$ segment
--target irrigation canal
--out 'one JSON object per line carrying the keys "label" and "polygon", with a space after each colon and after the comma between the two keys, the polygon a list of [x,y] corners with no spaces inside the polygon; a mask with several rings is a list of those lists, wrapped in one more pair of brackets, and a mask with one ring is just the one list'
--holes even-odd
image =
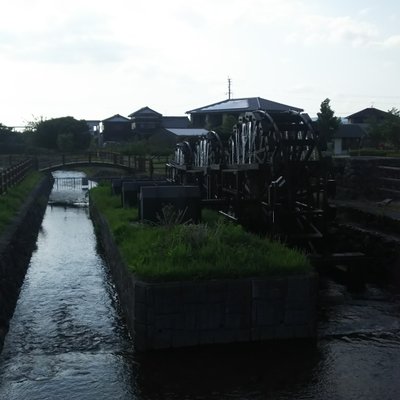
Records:
{"label": "irrigation canal", "polygon": [[[212,347],[208,348],[136,354],[119,311],[118,300],[106,266],[97,249],[94,232],[86,207],[57,207],[62,200],[81,205],[87,201],[86,190],[59,184],[54,187],[37,242],[37,248],[33,255],[0,359],[0,400],[65,400],[137,399],[143,400],[166,399],[192,399],[213,400],[236,399],[257,400],[266,399],[281,400],[286,399],[385,400],[400,399],[400,297],[394,288],[369,285],[362,292],[352,293],[343,286],[328,279],[322,283],[319,329],[319,337],[316,344],[282,343]],[[71,176],[71,172],[56,172],[56,177]],[[83,174],[74,173],[77,179]]]}

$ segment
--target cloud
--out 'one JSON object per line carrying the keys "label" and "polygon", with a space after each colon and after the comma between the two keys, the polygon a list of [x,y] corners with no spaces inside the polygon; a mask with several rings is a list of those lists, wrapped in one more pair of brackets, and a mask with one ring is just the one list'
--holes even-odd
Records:
{"label": "cloud", "polygon": [[392,35],[394,36],[390,36],[387,38],[381,43],[383,47],[388,48],[399,48],[400,46],[400,35]]}
{"label": "cloud", "polygon": [[0,50],[3,56],[27,62],[60,63],[72,64],[79,63],[109,63],[121,61],[131,49],[126,45],[115,39],[104,21],[104,17],[95,13],[71,15],[60,20],[56,18],[52,19],[40,29],[33,29],[29,31],[19,30],[8,31],[0,27]]}
{"label": "cloud", "polygon": [[54,63],[61,64],[92,63],[111,63],[120,61],[128,50],[119,43],[115,43],[105,38],[74,36],[61,36],[49,38],[44,38],[40,35],[38,36],[32,36],[27,40],[21,38],[15,39],[12,47],[8,46],[0,46],[1,51],[4,52],[13,58],[28,62]]}
{"label": "cloud", "polygon": [[299,42],[307,45],[330,44],[349,44],[354,47],[366,46],[374,44],[378,35],[376,27],[369,23],[352,18],[348,16],[334,17],[330,17],[319,15],[303,15],[297,23],[299,28],[288,35],[287,39],[291,42]]}

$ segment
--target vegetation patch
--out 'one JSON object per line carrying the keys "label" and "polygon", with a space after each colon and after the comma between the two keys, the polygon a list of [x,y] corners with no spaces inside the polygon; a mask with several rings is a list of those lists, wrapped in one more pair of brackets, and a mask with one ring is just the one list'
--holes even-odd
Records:
{"label": "vegetation patch", "polygon": [[136,209],[122,209],[119,197],[112,196],[109,186],[99,186],[91,190],[91,199],[108,222],[114,238],[129,269],[139,277],[146,280],[157,281],[188,280],[201,280],[217,278],[234,278],[305,273],[311,270],[311,264],[304,254],[286,247],[281,243],[256,236],[245,231],[242,227],[224,219],[215,213],[205,211],[202,224],[171,224],[171,219],[160,216],[160,224],[155,226],[138,222],[138,214]]}
{"label": "vegetation patch", "polygon": [[0,197],[0,236],[7,226],[16,215],[24,203],[27,197],[33,189],[39,182],[43,175],[37,172],[32,172],[26,176],[24,180],[17,185],[9,189],[6,194]]}

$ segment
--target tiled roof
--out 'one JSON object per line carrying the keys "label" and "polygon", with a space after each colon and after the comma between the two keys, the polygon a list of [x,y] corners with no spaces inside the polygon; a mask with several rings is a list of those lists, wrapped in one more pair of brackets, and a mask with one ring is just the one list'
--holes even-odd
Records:
{"label": "tiled roof", "polygon": [[362,119],[376,117],[381,118],[388,114],[387,112],[371,107],[369,107],[348,116],[346,118],[350,119],[357,118],[364,118]]}
{"label": "tiled roof", "polygon": [[189,128],[185,129],[179,128],[171,128],[166,130],[171,133],[172,133],[177,136],[199,136],[206,135],[209,131],[205,129],[199,128]]}
{"label": "tiled roof", "polygon": [[338,130],[334,133],[333,137],[336,138],[361,138],[365,136],[366,135],[366,131],[358,124],[340,124]]}
{"label": "tiled roof", "polygon": [[173,116],[164,116],[162,119],[162,124],[164,128],[189,128],[190,126],[190,121],[188,117],[184,116],[177,116],[179,117]]}
{"label": "tiled roof", "polygon": [[103,120],[102,122],[106,122],[104,121],[111,122],[128,122],[129,120],[128,118],[124,117],[119,114],[117,114],[113,116]]}
{"label": "tiled roof", "polygon": [[159,113],[146,106],[130,114],[129,117],[131,118],[139,116],[155,116],[160,117],[163,115]]}
{"label": "tiled roof", "polygon": [[188,111],[185,113],[191,114],[202,113],[225,112],[231,111],[238,112],[242,112],[259,110],[270,111],[283,111],[292,110],[300,112],[304,109],[272,101],[258,97],[250,97],[252,98],[230,99],[226,100],[216,103],[199,108]]}

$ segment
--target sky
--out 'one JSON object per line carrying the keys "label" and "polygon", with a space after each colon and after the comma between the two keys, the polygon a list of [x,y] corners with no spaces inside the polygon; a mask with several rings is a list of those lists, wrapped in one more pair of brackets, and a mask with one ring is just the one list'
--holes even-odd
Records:
{"label": "sky", "polygon": [[324,99],[328,98],[336,116],[343,117],[371,106],[384,110],[400,107],[400,2],[396,0],[303,0],[107,0],[0,0],[1,12],[0,39],[0,123],[9,126],[20,126],[36,120],[72,116],[78,119],[101,120],[117,114],[125,116],[146,106],[164,115],[179,116],[189,110],[221,101],[228,97],[228,76],[231,80],[232,98],[260,97],[302,108],[314,118]]}

